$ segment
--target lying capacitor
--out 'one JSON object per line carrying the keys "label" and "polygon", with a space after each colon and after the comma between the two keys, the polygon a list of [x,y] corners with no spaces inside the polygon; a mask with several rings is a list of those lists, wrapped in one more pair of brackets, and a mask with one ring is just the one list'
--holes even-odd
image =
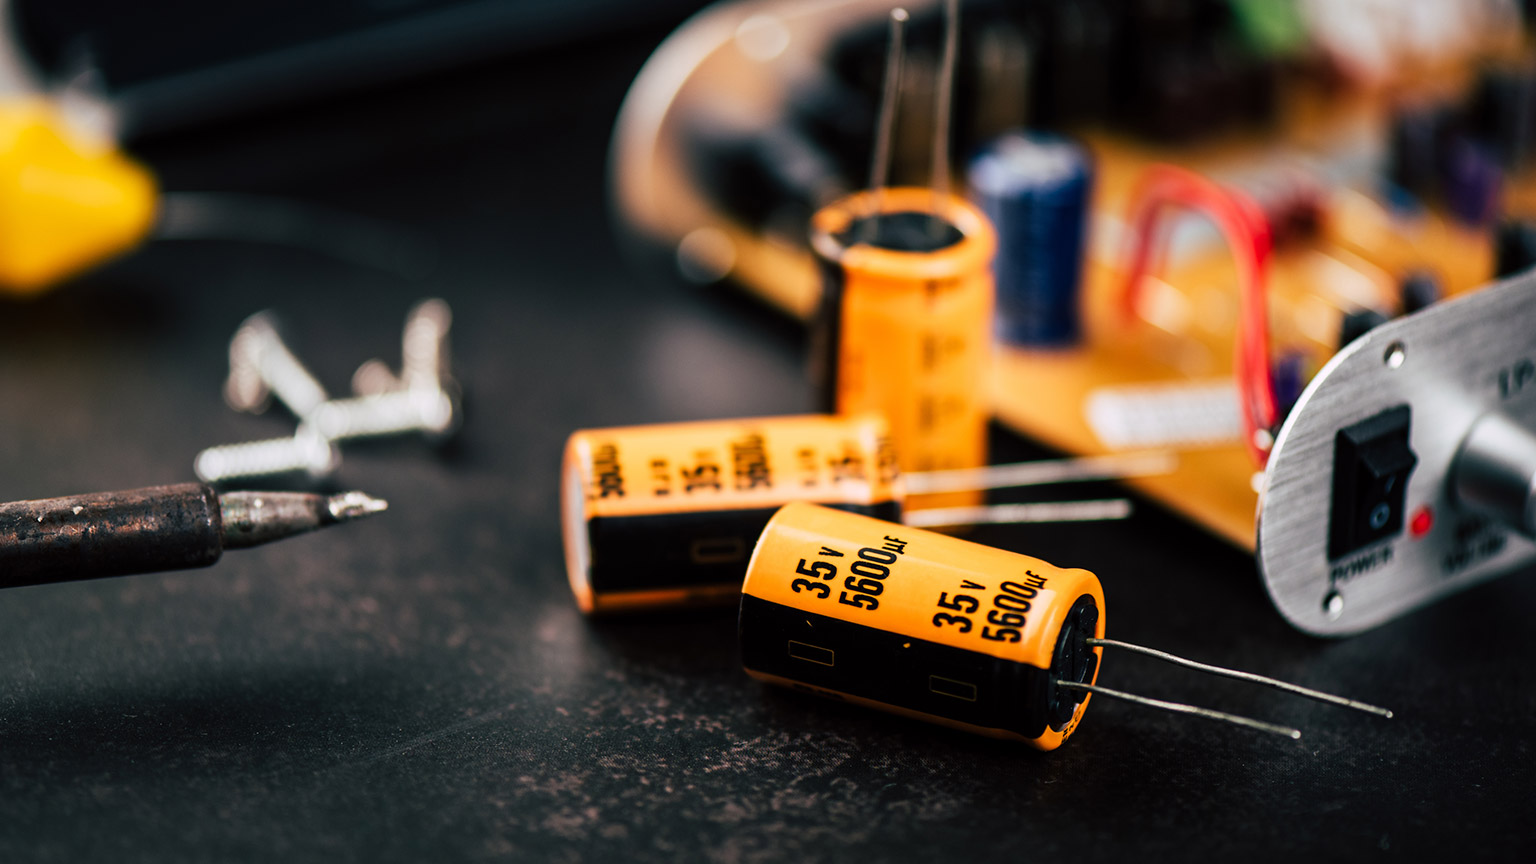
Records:
{"label": "lying capacitor", "polygon": [[806,504],[791,504],[772,518],[754,552],[743,587],[739,628],[743,662],[750,675],[775,684],[802,685],[860,703],[988,735],[1027,741],[1042,749],[1055,749],[1071,734],[1087,703],[1082,693],[1058,686],[1057,681],[1094,684],[1101,652],[1082,640],[1104,635],[1104,599],[1098,579],[1086,570],[1057,568],[1045,562],[928,531],[843,514]]}
{"label": "lying capacitor", "polygon": [[898,475],[896,454],[880,416],[804,415],[580,430],[568,439],[562,472],[563,530],[569,580],[579,606],[588,613],[676,607],[735,601],[751,549],[776,508],[792,501],[814,502],[909,524],[933,527],[997,523],[1045,523],[1123,519],[1130,514],[1129,502],[1119,499],[908,509],[908,492],[930,499],[985,489],[1114,479],[1169,473],[1178,462],[1172,453],[1155,451],[990,466],[969,470]]}
{"label": "lying capacitor", "polygon": [[1105,646],[1146,654],[1211,673],[1262,683],[1302,695],[1391,717],[1391,711],[1242,672],[1197,663],[1132,644],[1105,639],[1104,596],[1097,576],[1085,570],[1059,568],[1043,561],[940,534],[805,503],[788,504],[769,521],[753,554],[742,589],[739,638],[744,667],[755,678],[989,736],[1023,741],[1046,751],[1060,746],[1075,730],[1093,693],[1297,737],[1297,730],[1187,705],[1162,702],[1103,688],[1096,683]]}
{"label": "lying capacitor", "polygon": [[995,262],[997,334],[1006,343],[1025,346],[1056,346],[1076,343],[1081,336],[1080,300],[1087,231],[1088,205],[1093,173],[1090,155],[1081,145],[1056,135],[1015,131],[993,140],[970,164],[968,175],[971,198],[992,222],[999,240]]}
{"label": "lying capacitor", "polygon": [[900,519],[897,469],[885,422],[877,416],[840,417],[809,415],[583,430],[573,434],[566,445],[562,475],[562,514],[568,576],[580,609],[589,612],[719,602],[736,597],[747,558],[762,529],[777,508],[792,500],[813,501],[892,519]]}

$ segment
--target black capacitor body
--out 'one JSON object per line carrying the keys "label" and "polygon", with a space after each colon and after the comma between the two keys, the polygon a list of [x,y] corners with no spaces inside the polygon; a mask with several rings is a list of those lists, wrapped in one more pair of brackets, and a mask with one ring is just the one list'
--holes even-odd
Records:
{"label": "black capacitor body", "polygon": [[222,521],[216,491],[202,484],[193,483],[0,504],[0,588],[209,566],[222,554]]}

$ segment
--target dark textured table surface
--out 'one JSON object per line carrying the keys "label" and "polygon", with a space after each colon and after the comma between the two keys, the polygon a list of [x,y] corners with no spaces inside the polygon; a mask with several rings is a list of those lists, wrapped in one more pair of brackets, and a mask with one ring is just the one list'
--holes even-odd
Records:
{"label": "dark textured table surface", "polygon": [[[160,243],[33,303],[0,303],[0,489],[9,500],[189,480],[194,452],[208,444],[288,434],[286,417],[236,415],[220,402],[226,341],[244,316],[270,306],[289,323],[294,347],[335,393],[366,357],[397,358],[399,323],[412,300],[435,293],[454,305],[456,358],[471,410],[460,441],[444,452],[409,439],[347,449],[338,483],[388,497],[391,511],[367,522],[228,556],[211,570],[12,590],[0,595],[0,860],[436,860],[508,858],[753,861],[846,859],[1123,860],[1134,854],[1200,859],[1526,858],[1536,844],[1532,719],[1536,719],[1536,580],[1516,574],[1349,641],[1319,641],[1291,631],[1268,606],[1250,558],[1149,505],[1123,525],[981,529],[974,538],[1102,575],[1112,635],[1333,690],[1397,709],[1390,722],[1120,655],[1105,663],[1104,684],[1294,724],[1306,732],[1298,742],[1099,700],[1067,746],[1047,754],[757,685],[739,670],[732,611],[596,622],[580,617],[565,586],[556,502],[560,445],[574,427],[802,411],[810,407],[797,333],[749,304],[636,275],[611,235],[603,192],[607,134],[623,90],[660,32],[556,51],[138,147],[170,188],[268,193],[393,221],[436,239],[441,255],[430,277],[413,281],[295,251],[232,243]],[[1000,458],[1040,455],[1023,441],[998,435]]]}

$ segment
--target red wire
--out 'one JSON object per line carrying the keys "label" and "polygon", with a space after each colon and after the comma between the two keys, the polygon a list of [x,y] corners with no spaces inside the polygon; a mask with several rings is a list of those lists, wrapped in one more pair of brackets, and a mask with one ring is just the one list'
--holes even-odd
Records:
{"label": "red wire", "polygon": [[1270,432],[1276,423],[1278,413],[1269,363],[1269,327],[1267,305],[1267,265],[1272,243],[1268,222],[1257,203],[1243,193],[1223,187],[1197,173],[1161,163],[1148,168],[1132,201],[1131,218],[1134,234],[1123,294],[1123,316],[1129,321],[1136,318],[1137,302],[1152,250],[1154,234],[1159,218],[1175,205],[1204,214],[1217,225],[1237,262],[1240,284],[1240,319],[1234,355],[1234,373],[1239,393],[1245,442],[1256,463],[1262,466],[1268,458],[1268,441],[1260,442],[1258,431]]}

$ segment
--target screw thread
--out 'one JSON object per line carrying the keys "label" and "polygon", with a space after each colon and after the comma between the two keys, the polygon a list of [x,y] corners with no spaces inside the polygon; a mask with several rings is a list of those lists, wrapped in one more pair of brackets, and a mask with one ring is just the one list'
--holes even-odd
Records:
{"label": "screw thread", "polygon": [[445,431],[453,422],[454,408],[449,394],[439,390],[403,390],[331,401],[318,407],[310,420],[318,433],[330,442],[416,432],[433,434]]}
{"label": "screw thread", "polygon": [[294,437],[269,439],[210,447],[200,452],[194,461],[194,469],[199,478],[208,484],[233,479],[267,476],[303,471],[315,478],[321,478],[333,472],[339,457],[330,442],[302,428]]}

